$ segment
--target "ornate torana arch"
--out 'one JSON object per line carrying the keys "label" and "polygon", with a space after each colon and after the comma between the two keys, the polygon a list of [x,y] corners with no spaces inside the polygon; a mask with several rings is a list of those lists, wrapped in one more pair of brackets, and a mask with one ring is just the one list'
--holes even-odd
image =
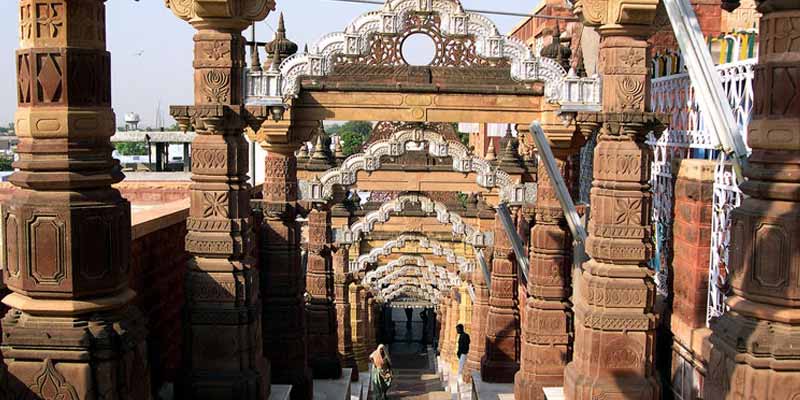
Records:
{"label": "ornate torana arch", "polygon": [[431,213],[435,212],[437,220],[443,224],[450,224],[454,234],[463,236],[467,243],[477,248],[493,245],[493,232],[483,232],[464,222],[462,217],[456,213],[449,211],[446,205],[419,194],[408,194],[400,196],[393,200],[383,204],[378,210],[369,213],[362,219],[344,230],[340,236],[342,242],[352,243],[359,239],[365,234],[372,232],[376,223],[386,223],[394,213],[401,212],[408,206],[414,204],[419,204],[424,212]]}
{"label": "ornate torana arch", "polygon": [[432,38],[436,47],[436,55],[430,66],[437,67],[509,66],[511,79],[524,82],[545,81],[545,96],[550,100],[558,100],[566,72],[556,61],[535,55],[527,45],[518,39],[501,35],[495,24],[483,15],[465,12],[458,0],[387,0],[382,9],[363,14],[346,27],[343,32],[332,33],[324,36],[306,53],[296,54],[283,61],[280,66],[280,81],[276,85],[275,95],[286,97],[295,95],[299,92],[298,77],[303,76],[320,77],[328,75],[337,63],[347,62],[368,65],[390,66],[407,65],[402,56],[402,44],[407,37],[413,34],[424,33]]}
{"label": "ornate torana arch", "polygon": [[437,302],[442,292],[442,291],[432,286],[423,284],[419,286],[409,285],[393,285],[381,291],[379,297],[385,302],[390,302],[401,295],[405,294],[410,297],[415,297],[422,300],[428,301],[433,304]]}
{"label": "ornate torana arch", "polygon": [[392,240],[385,242],[383,246],[371,250],[368,254],[364,254],[358,257],[356,261],[352,262],[350,270],[353,271],[365,268],[371,263],[376,263],[381,256],[387,256],[391,254],[393,249],[404,248],[408,242],[418,242],[421,247],[431,250],[434,255],[446,257],[448,263],[457,264],[461,272],[471,272],[474,268],[474,263],[461,256],[456,255],[454,251],[446,247],[439,241],[429,239],[426,235],[404,234]]}
{"label": "ornate torana arch", "polygon": [[399,272],[406,267],[416,267],[426,269],[437,279],[447,283],[453,284],[459,281],[460,277],[456,273],[447,271],[447,269],[441,266],[437,266],[432,262],[426,259],[422,256],[415,256],[407,255],[399,258],[379,267],[372,271],[368,272],[363,280],[363,284],[370,286],[374,286],[382,279],[390,277],[394,273]]}
{"label": "ornate torana arch", "polygon": [[536,186],[532,183],[515,183],[509,174],[474,154],[460,142],[449,141],[439,132],[422,126],[410,129],[400,129],[389,138],[373,142],[362,153],[354,154],[345,159],[341,166],[329,170],[310,181],[300,181],[300,198],[314,202],[324,202],[333,195],[334,185],[350,186],[356,183],[359,170],[370,172],[381,169],[381,156],[398,157],[406,153],[406,144],[427,142],[430,155],[436,157],[453,157],[453,170],[457,172],[477,174],[476,181],[479,186],[489,189],[498,188],[501,201],[534,203]]}
{"label": "ornate torana arch", "polygon": [[447,284],[451,281],[451,276],[447,269],[439,266],[429,267],[421,267],[414,265],[407,265],[395,270],[386,270],[376,275],[370,276],[370,279],[364,279],[362,283],[365,285],[371,285],[380,287],[387,283],[399,278],[409,276],[418,276],[430,281],[438,284]]}

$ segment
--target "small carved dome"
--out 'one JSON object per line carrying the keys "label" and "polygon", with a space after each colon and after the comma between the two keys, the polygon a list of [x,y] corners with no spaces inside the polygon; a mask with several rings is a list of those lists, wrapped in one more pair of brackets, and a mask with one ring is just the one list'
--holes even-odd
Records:
{"label": "small carved dome", "polygon": [[565,70],[569,70],[569,64],[572,53],[571,49],[561,43],[561,34],[559,25],[557,23],[553,31],[551,43],[542,49],[540,55],[544,57],[552,59],[558,62]]}
{"label": "small carved dome", "polygon": [[278,64],[290,56],[296,53],[299,49],[298,45],[290,40],[286,36],[286,31],[283,13],[280,13],[278,28],[274,38],[271,42],[266,43],[264,47],[268,56],[266,63],[266,65],[270,65],[275,62],[274,57],[277,51],[278,56],[281,57],[277,61]]}

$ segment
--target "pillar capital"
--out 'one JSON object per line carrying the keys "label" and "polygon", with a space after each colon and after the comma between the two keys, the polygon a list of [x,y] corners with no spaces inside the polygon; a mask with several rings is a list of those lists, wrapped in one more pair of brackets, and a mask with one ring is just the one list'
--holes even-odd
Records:
{"label": "pillar capital", "polygon": [[636,26],[652,26],[655,19],[659,0],[576,0],[573,11],[581,20],[585,25],[611,29],[636,29]]}
{"label": "pillar capital", "polygon": [[166,0],[166,6],[179,18],[188,22],[197,29],[228,29],[240,32],[253,22],[265,19],[271,11],[275,10],[275,0]]}

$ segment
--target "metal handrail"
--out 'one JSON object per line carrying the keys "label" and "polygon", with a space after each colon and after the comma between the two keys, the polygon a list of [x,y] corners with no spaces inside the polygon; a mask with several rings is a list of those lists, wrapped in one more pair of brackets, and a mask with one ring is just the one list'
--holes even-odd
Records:
{"label": "metal handrail", "polygon": [[553,185],[558,199],[573,237],[573,268],[580,268],[582,264],[587,258],[584,248],[587,236],[586,230],[568,189],[558,168],[557,163],[545,134],[539,122],[535,120],[530,127],[530,131],[537,148],[542,161]]}
{"label": "metal handrail", "polygon": [[737,177],[740,181],[745,181],[741,170],[747,161],[747,149],[737,123],[731,106],[727,100],[719,74],[715,67],[693,8],[688,0],[665,0],[664,4],[694,88],[697,93],[697,101],[700,105],[711,131],[716,134],[723,151],[731,157]]}
{"label": "metal handrail", "polygon": [[491,292],[490,291],[491,285],[491,277],[490,270],[484,256],[482,249],[479,249],[476,254],[476,258],[484,275],[485,280],[487,285],[487,291]]}
{"label": "metal handrail", "polygon": [[519,235],[512,220],[510,212],[506,204],[502,203],[497,206],[497,210],[502,225],[511,242],[513,251],[515,253],[517,264],[520,270],[520,275],[524,280],[523,284],[527,284],[528,280],[528,275],[529,261],[524,249],[524,242]]}

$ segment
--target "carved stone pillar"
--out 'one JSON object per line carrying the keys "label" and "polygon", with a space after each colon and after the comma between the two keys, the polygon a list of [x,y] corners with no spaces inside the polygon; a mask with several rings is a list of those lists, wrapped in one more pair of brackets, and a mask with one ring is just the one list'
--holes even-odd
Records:
{"label": "carved stone pillar", "polygon": [[456,297],[457,288],[453,288],[448,299],[448,324],[446,328],[447,343],[445,349],[446,360],[452,371],[456,370],[453,368],[457,366],[457,360],[456,356],[457,346],[457,338],[456,327],[459,322],[460,312],[460,305]]}
{"label": "carved stone pillar", "polygon": [[592,209],[586,250],[591,259],[586,263],[573,286],[576,292],[574,296],[575,339],[573,359],[565,371],[565,395],[567,399],[594,399],[599,397],[653,399],[660,398],[660,387],[654,365],[656,315],[653,311],[655,296],[653,273],[647,266],[653,254],[651,214],[652,200],[649,183],[652,152],[644,142],[646,134],[657,127],[654,116],[648,113],[650,79],[648,75],[649,51],[647,39],[653,28],[658,0],[578,1],[575,9],[586,25],[596,26],[601,37],[599,70],[603,80],[602,94],[603,110],[601,114],[578,115],[578,124],[601,125],[594,154],[594,179],[591,194]]}
{"label": "carved stone pillar", "polygon": [[367,344],[368,353],[370,353],[377,348],[375,325],[376,317],[374,296],[365,288],[366,299],[365,316],[365,337]]}
{"label": "carved stone pillar", "polygon": [[753,119],[750,124],[748,140],[753,150],[744,173],[750,179],[740,187],[749,196],[733,213],[729,272],[732,291],[726,302],[730,309],[712,325],[712,349],[705,386],[705,398],[724,399],[754,398],[775,399],[799,399],[800,394],[800,263],[797,250],[800,244],[800,145],[800,2],[788,0],[760,0],[757,9],[761,13],[759,43],[759,61],[755,69]]}
{"label": "carved stone pillar", "polygon": [[308,218],[309,237],[308,242],[308,257],[306,281],[310,299],[306,306],[306,312],[308,331],[308,359],[314,379],[338,379],[341,375],[341,366],[337,350],[336,325],[336,310],[334,304],[334,280],[330,244],[330,214],[327,210],[315,209],[310,211]]}
{"label": "carved stone pillar", "polygon": [[489,301],[489,289],[480,266],[477,266],[473,274],[472,282],[474,287],[475,297],[472,309],[472,315],[470,332],[471,340],[470,353],[469,351],[466,368],[469,374],[475,371],[480,371],[481,360],[484,355],[486,342],[486,326]]}
{"label": "carved stone pillar", "polygon": [[110,54],[106,50],[105,1],[21,0],[18,7],[20,48],[16,53],[18,108],[14,118],[19,139],[18,155],[11,181],[17,189],[3,207],[4,280],[11,293],[2,300],[10,309],[2,321],[2,351],[6,369],[0,367],[0,394],[10,398],[100,399],[100,396],[151,399],[144,324],[139,311],[129,304],[135,295],[129,288],[130,205],[111,185],[124,179],[117,161],[112,158],[110,138],[115,133],[115,116],[111,106]]}
{"label": "carved stone pillar", "polygon": [[352,338],[354,351],[359,371],[368,371],[369,364],[364,322],[365,308],[364,294],[365,290],[358,282],[351,284],[350,291],[351,314]]}
{"label": "carved stone pillar", "polygon": [[445,352],[444,354],[446,339],[447,311],[447,297],[444,295],[442,295],[439,300],[438,308],[437,312],[438,336],[437,349],[440,356],[440,360],[444,361]]}
{"label": "carved stone pillar", "polygon": [[262,282],[264,310],[264,351],[272,363],[272,378],[275,383],[292,384],[292,400],[310,400],[314,392],[311,371],[307,363],[306,318],[303,297],[305,290],[305,280],[300,263],[300,230],[295,220],[297,213],[297,186],[296,161],[292,146],[266,145],[267,155],[265,162],[265,180],[263,188],[264,206],[264,236],[261,240],[260,248],[262,252],[260,260],[263,271]]}
{"label": "carved stone pillar", "polygon": [[504,383],[512,383],[518,369],[520,337],[518,298],[517,266],[515,262],[510,240],[506,234],[498,214],[494,222],[494,236],[495,240],[491,276],[491,287],[487,320],[485,353],[481,363],[481,375],[483,380],[487,382]]}
{"label": "carved stone pillar", "polygon": [[352,372],[351,379],[357,382],[359,370],[356,362],[350,321],[351,311],[348,276],[345,271],[348,269],[349,257],[349,246],[345,245],[341,245],[334,250],[333,257],[334,285],[334,299],[336,315],[336,327],[337,347],[341,366],[344,368],[351,368]]}
{"label": "carved stone pillar", "polygon": [[[539,174],[535,214],[536,222],[531,230],[529,280],[527,286],[528,296],[525,311],[526,316],[522,334],[522,353],[520,369],[515,378],[515,398],[522,400],[541,400],[545,398],[542,388],[562,386],[565,366],[572,356],[572,312],[569,297],[571,293],[572,237],[549,174],[542,170]],[[567,152],[556,152],[560,174],[567,176]]]}

